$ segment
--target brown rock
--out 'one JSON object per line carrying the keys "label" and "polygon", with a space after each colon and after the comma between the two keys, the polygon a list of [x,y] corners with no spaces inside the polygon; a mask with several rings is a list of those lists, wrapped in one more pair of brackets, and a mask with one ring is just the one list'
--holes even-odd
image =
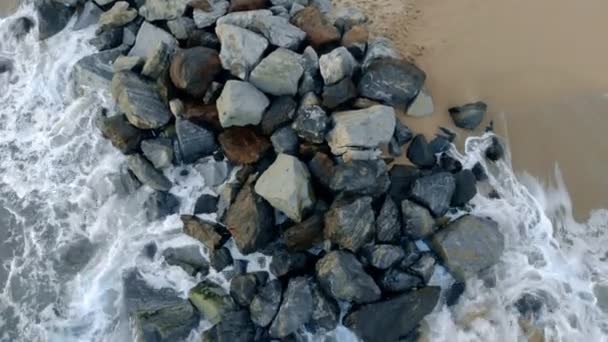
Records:
{"label": "brown rock", "polygon": [[184,110],[182,115],[184,118],[189,120],[200,125],[207,126],[215,131],[221,131],[222,129],[220,122],[217,108],[215,104],[205,104],[198,102],[193,101],[189,101],[184,103]]}
{"label": "brown rock", "polygon": [[244,11],[263,9],[268,7],[268,0],[232,0],[229,8],[229,12]]}
{"label": "brown rock", "polygon": [[212,49],[204,47],[196,47],[188,49],[180,50],[174,56],[171,63],[170,72],[170,76],[172,81],[177,88],[185,91],[190,95],[196,97],[203,96],[216,76],[221,72],[222,68],[218,52]]}
{"label": "brown rock", "polygon": [[309,170],[313,176],[315,180],[324,186],[329,188],[329,182],[333,177],[335,170],[335,163],[326,153],[317,152],[314,156],[308,163]]}
{"label": "brown rock", "polygon": [[316,6],[309,6],[299,11],[292,19],[291,22],[307,34],[310,44],[316,49],[328,44],[334,43],[339,41],[341,37],[339,32],[320,11]]}
{"label": "brown rock", "polygon": [[230,127],[219,135],[219,142],[227,158],[232,162],[240,164],[249,164],[257,162],[271,146],[271,144],[267,138],[257,134],[252,127]]}
{"label": "brown rock", "polygon": [[359,25],[357,25],[347,32],[346,32],[342,38],[341,44],[349,50],[354,57],[359,59],[363,57],[365,53],[369,36],[369,33],[366,27]]}
{"label": "brown rock", "polygon": [[111,141],[112,145],[125,154],[130,154],[135,153],[138,149],[141,141],[144,136],[143,132],[129,123],[125,115],[117,115],[101,119],[99,127],[103,136],[107,139]]}
{"label": "brown rock", "polygon": [[181,219],[184,225],[184,233],[200,241],[208,248],[213,251],[222,246],[229,238],[229,234],[220,227],[212,223],[204,221],[195,216],[189,215],[182,215]]}
{"label": "brown rock", "polygon": [[287,247],[288,248],[293,251],[304,251],[323,241],[323,217],[320,215],[314,215],[306,220],[287,229],[283,234],[283,238]]}
{"label": "brown rock", "polygon": [[208,1],[209,0],[191,0],[189,4],[189,6],[193,8],[194,9],[199,9],[204,11],[209,12],[213,9],[212,8]]}

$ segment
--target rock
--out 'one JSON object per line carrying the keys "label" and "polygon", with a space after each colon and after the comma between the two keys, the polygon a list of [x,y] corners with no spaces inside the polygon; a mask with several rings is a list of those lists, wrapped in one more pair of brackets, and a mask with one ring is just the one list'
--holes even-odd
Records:
{"label": "rock", "polygon": [[401,247],[393,245],[383,244],[379,244],[377,245],[372,245],[364,247],[362,250],[364,258],[367,260],[368,264],[378,269],[385,270],[391,267],[396,264],[400,261],[405,257],[405,252]]}
{"label": "rock", "polygon": [[446,154],[442,154],[439,161],[440,165],[441,168],[446,171],[454,174],[459,172],[462,170],[462,166],[461,162],[450,156]]}
{"label": "rock", "polygon": [[229,294],[226,293],[223,288],[207,280],[205,280],[197,285],[189,291],[188,297],[191,302],[201,314],[202,318],[206,319],[212,324],[216,324],[224,320],[226,314],[237,309],[238,307]]}
{"label": "rock", "polygon": [[269,17],[274,15],[270,10],[264,9],[254,10],[250,11],[238,12],[229,13],[217,20],[217,26],[226,24],[231,25],[238,26],[245,29],[252,30],[255,22],[264,17]]}
{"label": "rock", "polygon": [[176,87],[185,91],[190,95],[194,97],[199,97],[204,96],[215,77],[222,71],[221,63],[217,51],[204,47],[195,47],[188,49],[183,49],[177,52],[173,57],[170,70],[171,80]]}
{"label": "rock", "polygon": [[437,134],[430,143],[429,145],[434,154],[436,154],[446,152],[451,148],[451,143],[448,137],[444,136],[440,134]]}
{"label": "rock", "polygon": [[[426,315],[432,312],[437,303],[440,296],[440,287],[426,287],[419,290],[407,293],[386,301],[365,305],[349,314],[345,319],[345,325],[350,329],[363,341],[396,341],[410,333]],[[392,319],[385,319],[388,317]]]}
{"label": "rock", "polygon": [[106,117],[101,120],[100,129],[103,135],[106,139],[110,140],[113,146],[125,154],[131,154],[136,152],[143,137],[143,132],[130,124],[124,115],[114,115],[116,116]]}
{"label": "rock", "polygon": [[[113,188],[119,197],[125,197],[130,195],[134,193],[142,185],[128,168],[126,164],[122,164],[118,172],[110,175],[110,181],[112,184]],[[146,202],[144,202],[144,209],[146,209]],[[179,201],[178,204],[179,207]]]}
{"label": "rock", "polygon": [[421,176],[420,171],[416,168],[412,166],[408,165],[394,165],[389,172],[390,176],[391,184],[389,193],[392,198],[398,203],[407,198],[408,198],[413,184],[415,180]]}
{"label": "rock", "polygon": [[211,251],[213,251],[221,247],[230,237],[223,227],[213,223],[204,221],[195,216],[189,215],[182,215],[181,217],[184,227],[184,233],[201,242]]}
{"label": "rock", "polygon": [[478,272],[494,265],[499,261],[504,249],[504,237],[498,228],[497,224],[490,220],[467,215],[451,223],[444,229],[439,231],[433,236],[432,245],[433,249],[440,255],[448,268],[458,281],[465,281],[470,277],[475,276]]}
{"label": "rock", "polygon": [[195,204],[194,211],[195,214],[208,214],[215,213],[217,210],[218,197],[207,194],[202,194],[197,200]]}
{"label": "rock", "polygon": [[477,162],[473,167],[472,169],[471,169],[477,181],[483,181],[487,179],[488,177],[484,167],[482,166],[480,162]]}
{"label": "rock", "polygon": [[421,258],[422,253],[419,249],[417,244],[414,241],[406,239],[401,240],[401,245],[406,253],[399,266],[397,267],[403,270],[406,270]]}
{"label": "rock", "polygon": [[144,19],[139,17],[130,23],[123,27],[123,43],[126,47],[130,47],[134,46],[136,42],[137,34]]}
{"label": "rock", "polygon": [[229,10],[230,12],[245,11],[255,10],[260,9],[265,9],[268,5],[268,0],[232,0]]}
{"label": "rock", "polygon": [[249,313],[245,310],[239,310],[237,311],[233,311],[227,312],[223,315],[223,319],[217,324],[208,330],[202,333],[202,342],[249,342],[254,340],[256,331],[249,317]]}
{"label": "rock", "polygon": [[146,199],[143,205],[148,221],[153,221],[163,219],[167,216],[175,214],[179,212],[180,203],[179,199],[172,194],[167,192],[155,191]]}
{"label": "rock", "polygon": [[341,44],[352,54],[355,58],[360,59],[364,57],[366,51],[369,34],[368,30],[363,26],[354,26],[353,28],[346,32],[342,38]]}
{"label": "rock", "polygon": [[194,245],[188,245],[190,246],[170,247],[164,250],[162,254],[167,264],[181,267],[189,274],[193,276],[200,272],[204,276],[208,274],[209,265],[201,253],[199,247]]}
{"label": "rock", "polygon": [[317,182],[327,188],[329,188],[332,179],[335,172],[335,164],[333,160],[326,154],[321,152],[316,152],[313,158],[308,162],[308,167],[312,175]]}
{"label": "rock", "polygon": [[329,86],[325,86],[323,93],[323,106],[332,109],[337,107],[357,97],[357,90],[353,82],[349,78],[345,78],[337,83]]}
{"label": "rock", "polygon": [[141,148],[144,155],[153,165],[156,169],[162,169],[171,166],[173,159],[173,145],[171,139],[161,138],[156,139],[144,140],[141,143]]}
{"label": "rock", "polygon": [[259,135],[250,127],[233,127],[225,130],[219,137],[219,141],[223,151],[228,159],[232,162],[238,164],[252,164],[258,161],[266,152],[270,147],[270,143],[267,138]]}
{"label": "rock", "polygon": [[261,197],[256,194],[251,184],[246,184],[237,195],[235,200],[228,210],[224,221],[226,226],[234,238],[236,245],[241,253],[248,254],[259,250],[267,245],[274,237],[274,227],[273,223],[274,213],[271,206]]}
{"label": "rock", "polygon": [[248,27],[250,29],[263,35],[272,45],[291,50],[298,50],[302,45],[306,37],[306,33],[299,28],[289,23],[287,18],[276,16],[261,16],[254,20],[252,26]]}
{"label": "rock", "polygon": [[278,312],[282,297],[282,288],[279,280],[273,280],[268,282],[265,286],[261,288],[253,298],[249,307],[252,321],[260,327],[266,327],[272,322],[277,312]]}
{"label": "rock", "polygon": [[401,214],[394,200],[389,196],[387,196],[383,204],[379,214],[376,220],[376,240],[380,242],[385,242],[389,243],[393,242],[397,242],[401,234]]}
{"label": "rock", "polygon": [[332,298],[328,297],[321,289],[317,283],[313,283],[311,286],[312,301],[313,309],[311,319],[306,327],[314,333],[326,332],[335,329],[340,320],[340,309],[337,302]]}
{"label": "rock", "polygon": [[355,59],[345,47],[339,47],[326,54],[322,55],[319,59],[320,72],[326,85],[335,84],[343,79],[352,77],[357,64]]}
{"label": "rock", "polygon": [[149,22],[161,20],[172,20],[180,18],[185,13],[189,0],[145,0],[145,4],[139,8],[139,14]]}
{"label": "rock", "polygon": [[443,216],[447,211],[449,207],[452,195],[455,189],[455,181],[453,175],[447,172],[440,172],[429,176],[419,178],[414,182],[411,193],[411,198],[428,208],[435,217]]}
{"label": "rock", "polygon": [[172,56],[174,51],[172,47],[163,42],[159,42],[155,50],[154,50],[147,57],[141,73],[143,75],[153,79],[157,79],[167,74]]}
{"label": "rock", "polygon": [[369,39],[367,50],[363,63],[363,69],[367,69],[374,61],[382,59],[391,59],[398,60],[403,59],[391,40],[384,37],[376,37]]}
{"label": "rock", "polygon": [[[35,23],[32,18],[28,17],[20,17],[11,21],[9,25],[9,30],[14,36],[18,40],[23,39],[31,30],[35,25]],[[96,23],[98,19],[94,19],[92,23]],[[79,20],[74,26],[78,25]]]}
{"label": "rock", "polygon": [[137,10],[129,8],[129,3],[125,1],[118,1],[114,3],[111,9],[103,13],[100,17],[98,23],[97,33],[101,33],[110,29],[121,27],[129,23],[134,20],[137,16]]}
{"label": "rock", "polygon": [[433,167],[436,163],[436,157],[433,151],[428,143],[426,139],[423,134],[417,134],[414,138],[410,144],[407,151],[407,157],[413,164],[422,168],[429,168]]}
{"label": "rock", "polygon": [[221,272],[225,268],[233,264],[233,259],[231,255],[229,250],[225,247],[221,247],[211,252],[210,253],[209,260],[210,264],[217,272]]}
{"label": "rock", "polygon": [[168,288],[157,289],[148,284],[137,269],[130,269],[123,277],[123,294],[126,310],[133,325],[132,338],[137,337],[147,341],[173,341],[185,339],[199,322],[199,318],[191,304],[172,289]]}
{"label": "rock", "polygon": [[291,22],[307,34],[310,44],[316,49],[338,42],[340,39],[340,33],[321,12],[316,6],[309,6],[297,12],[292,18]]}
{"label": "rock", "polygon": [[300,83],[299,95],[303,95],[309,93],[309,92],[318,93],[320,92],[323,86],[323,81],[320,75],[319,66],[319,59],[318,55],[314,49],[310,45],[304,49],[302,56],[301,62],[305,72]]}
{"label": "rock", "polygon": [[399,146],[403,146],[404,145],[413,139],[413,134],[411,130],[400,121],[402,120],[397,119],[396,122],[394,136],[393,136]]}
{"label": "rock", "polygon": [[[310,174],[305,164],[295,157],[285,154],[279,154],[274,162],[259,178],[255,186],[255,192],[266,200],[275,208],[283,212],[291,219],[297,222],[301,222],[303,218],[304,213],[314,205],[315,199],[310,179]],[[277,188],[276,184],[283,184]]]}
{"label": "rock", "polygon": [[502,144],[496,136],[492,137],[492,144],[486,149],[485,154],[486,158],[492,161],[497,161],[503,157],[504,155],[504,148]]}
{"label": "rock", "polygon": [[86,56],[79,60],[74,66],[71,77],[75,89],[78,94],[82,94],[93,89],[96,91],[110,91],[113,74],[112,67],[112,62],[124,51],[120,48],[116,48]]}
{"label": "rock", "polygon": [[144,129],[154,129],[159,128],[167,124],[171,118],[171,114],[169,109],[160,96],[155,84],[143,78],[132,72],[120,72],[115,74],[112,80],[112,94],[118,103],[119,108],[125,113],[130,123],[139,128]]}
{"label": "rock", "polygon": [[342,192],[348,195],[352,195],[371,196],[375,197],[383,195],[389,189],[390,181],[386,168],[386,164],[381,160],[357,160],[337,165],[330,183],[330,188],[335,192]]}
{"label": "rock", "polygon": [[383,274],[380,279],[379,283],[383,290],[390,293],[396,293],[411,290],[415,288],[419,288],[424,285],[423,281],[419,277],[406,272],[396,267],[390,269]]}
{"label": "rock", "polygon": [[258,88],[266,93],[277,96],[286,95],[295,95],[298,91],[298,87],[299,81],[303,73],[303,69],[300,63],[300,56],[290,50],[279,48],[273,52],[259,63],[251,73],[250,78],[250,82]]}
{"label": "rock", "polygon": [[179,149],[181,153],[181,159],[186,163],[191,163],[203,157],[210,155],[218,149],[213,133],[209,130],[184,119],[176,119],[176,132],[179,144]]}
{"label": "rock", "polygon": [[193,19],[188,17],[180,17],[173,20],[167,21],[167,26],[174,37],[180,40],[185,40],[191,37],[196,28],[196,26]]}
{"label": "rock", "polygon": [[95,47],[98,51],[102,51],[114,48],[118,46],[122,43],[123,39],[123,30],[120,28],[115,28],[103,32],[98,35],[90,40],[89,41],[90,44]]}
{"label": "rock", "polygon": [[309,92],[301,96],[300,103],[299,105],[301,109],[305,107],[314,106],[321,106],[321,101],[317,94],[313,92]]}
{"label": "rock", "polygon": [[296,4],[304,6],[308,5],[309,0],[270,0],[271,4],[275,6],[281,6],[291,10],[292,6]]}
{"label": "rock", "polygon": [[136,72],[142,68],[145,62],[144,58],[137,56],[118,56],[112,65],[112,69],[115,74],[122,71],[132,71]]}
{"label": "rock", "polygon": [[363,27],[362,25],[368,22],[368,17],[359,9],[355,7],[342,7],[336,11],[333,15],[335,24],[341,31],[345,32],[350,30],[354,27],[358,26]]}
{"label": "rock", "polygon": [[372,242],[375,235],[375,217],[373,209],[371,205],[372,201],[372,197],[361,197],[352,201],[339,201],[334,203],[330,209],[325,215],[324,222],[324,237],[340,246],[353,252],[357,252],[361,247],[370,242]]}
{"label": "rock", "polygon": [[[217,108],[215,104],[209,104],[207,105],[189,101],[184,104],[182,112],[178,115],[190,121],[199,125],[210,129],[217,132],[222,130],[222,128],[219,119],[219,114]],[[177,107],[176,110],[180,110]]]}
{"label": "rock", "polygon": [[420,259],[413,264],[409,268],[410,271],[421,278],[424,283],[428,283],[434,273],[436,261],[432,254],[429,252],[421,253]]}
{"label": "rock", "polygon": [[427,116],[433,114],[434,110],[434,106],[432,97],[429,90],[425,87],[423,87],[418,94],[407,110],[407,115],[414,117],[422,117]]}
{"label": "rock", "polygon": [[403,233],[413,239],[419,239],[426,238],[434,232],[435,228],[435,222],[429,211],[425,208],[415,203],[408,200],[404,200],[401,205],[401,207],[403,218]]}
{"label": "rock", "polygon": [[292,226],[283,232],[283,239],[288,249],[295,251],[304,251],[309,249],[323,241],[323,217],[320,215],[313,215],[302,222]]}
{"label": "rock", "polygon": [[128,56],[138,56],[146,59],[152,52],[158,46],[159,42],[163,42],[174,49],[178,45],[176,39],[170,34],[164,30],[145,21],[144,21],[139,28],[134,45],[130,51]]}
{"label": "rock", "polygon": [[472,130],[479,126],[485,115],[487,111],[487,106],[484,102],[478,101],[478,102],[466,104],[462,106],[458,107],[453,107],[448,110],[452,119],[454,123],[457,127],[465,129]]}
{"label": "rock", "polygon": [[244,80],[248,78],[250,73],[253,68],[260,60],[268,45],[268,41],[263,37],[250,31],[237,26],[224,24],[216,26],[215,31],[220,40],[221,44],[220,58],[223,68],[229,70],[232,75]]}
{"label": "rock", "polygon": [[449,307],[455,305],[458,301],[460,297],[464,292],[466,288],[465,287],[465,283],[461,282],[455,282],[446,292],[446,305]]}
{"label": "rock", "polygon": [[290,253],[282,249],[277,250],[279,251],[273,252],[272,256],[272,260],[270,264],[270,272],[277,277],[284,277],[292,274],[298,271],[305,270],[308,264],[308,255],[304,253],[296,252],[298,253]]}
{"label": "rock", "polygon": [[[266,282],[260,282],[257,275],[253,273],[238,275],[233,278],[230,284],[230,293],[233,298],[238,304],[242,306],[249,307],[249,306],[257,292],[258,286],[262,286]],[[265,272],[259,272],[259,273],[266,275],[266,279],[268,274]]]}
{"label": "rock", "polygon": [[261,122],[263,113],[270,102],[266,96],[252,85],[246,82],[230,80],[225,85],[221,95],[217,101],[217,106],[222,127],[253,125],[257,125]]}
{"label": "rock", "polygon": [[297,331],[300,327],[308,322],[311,318],[313,309],[312,300],[312,295],[310,287],[310,281],[304,277],[298,277],[290,279],[288,286],[283,296],[283,300],[276,316],[270,327],[270,336],[277,338],[283,338]]}
{"label": "rock", "polygon": [[342,251],[331,251],[318,261],[316,267],[316,275],[320,285],[326,293],[338,300],[354,302],[359,304],[372,302],[378,300],[381,294],[380,290],[372,278],[364,271],[362,266],[353,254]]}
{"label": "rock", "polygon": [[274,149],[277,154],[285,153],[286,154],[294,155],[297,153],[299,145],[298,137],[295,131],[291,127],[287,126],[277,130],[271,137],[271,141],[273,145]]}
{"label": "rock", "polygon": [[193,14],[193,18],[195,23],[197,27],[203,29],[211,26],[215,24],[218,19],[224,15],[227,11],[229,6],[229,2],[224,0],[204,0],[200,2],[203,3],[207,6],[203,9],[199,8],[195,8]]}
{"label": "rock", "polygon": [[117,0],[94,0],[95,3],[100,6],[105,6],[112,3],[116,1]]}
{"label": "rock", "polygon": [[310,106],[302,106],[298,111],[292,127],[301,138],[312,143],[319,144],[323,143],[328,126],[328,118],[324,110],[320,107],[316,105]]}
{"label": "rock", "polygon": [[[47,39],[63,30],[70,20],[74,12],[74,8],[49,0],[42,0],[35,3],[38,26],[38,39],[42,41]],[[21,27],[26,28],[29,26],[24,22]],[[24,31],[30,31],[28,29]]]}
{"label": "rock", "polygon": [[468,170],[463,170],[454,174],[455,184],[455,189],[451,199],[451,206],[459,207],[463,206],[467,203],[477,194],[476,181],[475,176],[472,171],[467,169]]}
{"label": "rock", "polygon": [[145,184],[151,187],[152,189],[160,191],[168,191],[172,188],[172,183],[160,172],[153,167],[152,164],[139,154],[128,156],[128,160],[127,158],[129,168],[141,183]]}
{"label": "rock", "polygon": [[275,99],[263,116],[260,125],[261,130],[264,135],[270,135],[280,127],[289,123],[294,116],[298,104],[289,96],[282,96]]}

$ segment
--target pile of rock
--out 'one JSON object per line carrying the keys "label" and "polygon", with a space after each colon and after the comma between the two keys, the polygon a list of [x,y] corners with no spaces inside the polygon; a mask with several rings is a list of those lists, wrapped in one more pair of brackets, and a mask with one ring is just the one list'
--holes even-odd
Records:
{"label": "pile of rock", "polygon": [[[207,275],[210,265],[219,272],[230,265],[234,266],[229,293],[207,279],[191,290],[188,302],[170,291],[158,294],[145,287],[136,270],[125,276],[127,306],[144,340],[172,341],[185,336],[199,316],[215,325],[203,334],[203,341],[261,341],[296,337],[303,327],[313,332],[331,331],[341,322],[364,341],[394,341],[415,336],[418,323],[434,309],[440,298],[440,288],[427,285],[439,263],[447,267],[458,282],[448,294],[448,303],[455,303],[466,279],[498,262],[505,244],[495,222],[467,214],[451,221],[444,216],[454,208],[466,211],[484,169],[467,170],[447,152],[454,135],[447,130],[429,143],[423,135],[414,135],[397,117],[396,110],[424,116],[433,111],[429,93],[424,88],[425,72],[401,58],[388,39],[368,37],[365,15],[354,9],[335,11],[323,0],[156,0],[134,1],[97,0],[86,2],[78,17],[79,28],[97,18],[97,36],[90,42],[103,51],[79,61],[74,70],[76,88],[107,88],[117,103],[118,113],[100,118],[99,126],[104,136],[128,156],[128,170],[122,174],[126,192],[143,183],[156,191],[146,205],[149,220],[175,213],[180,201],[168,192],[173,186],[162,170],[211,156],[241,166],[235,183],[222,185],[219,198],[207,194],[198,201],[193,215],[183,215],[184,233],[201,242],[209,252],[209,262],[195,250],[164,250],[166,263],[183,267],[190,274]],[[246,266],[234,259],[224,244],[231,238],[242,255],[257,252],[272,256],[271,272],[246,273]],[[458,126],[476,128],[485,112],[485,104],[476,103],[449,110]],[[407,156],[413,165],[392,165],[391,158],[401,155],[407,143]],[[216,212],[219,222],[208,222],[195,215]],[[432,250],[421,251],[422,240],[430,243]],[[339,307],[350,308],[342,320]],[[149,295],[159,299],[147,301],[141,298]]]}

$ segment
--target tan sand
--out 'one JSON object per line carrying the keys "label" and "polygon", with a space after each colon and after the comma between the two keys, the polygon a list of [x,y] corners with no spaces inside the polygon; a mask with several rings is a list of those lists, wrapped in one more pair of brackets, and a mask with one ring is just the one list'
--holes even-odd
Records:
{"label": "tan sand", "polygon": [[0,17],[3,17],[12,14],[17,8],[19,4],[20,0],[0,0]]}

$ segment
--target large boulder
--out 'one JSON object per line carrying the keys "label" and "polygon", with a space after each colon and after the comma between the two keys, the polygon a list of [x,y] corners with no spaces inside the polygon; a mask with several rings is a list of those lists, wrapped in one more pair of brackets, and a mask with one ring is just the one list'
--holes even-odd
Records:
{"label": "large boulder", "polygon": [[390,181],[385,163],[381,160],[356,160],[340,164],[335,167],[334,172],[329,184],[331,189],[335,192],[342,192],[348,195],[358,195],[378,197],[382,195],[389,189]]}
{"label": "large boulder", "polygon": [[141,183],[145,184],[155,190],[162,191],[168,191],[171,189],[172,185],[171,181],[165,177],[162,173],[155,169],[149,161],[139,154],[128,156],[128,166],[129,168]]}
{"label": "large boulder", "polygon": [[[301,222],[303,218],[304,213],[314,205],[315,199],[310,178],[310,174],[305,164],[295,157],[285,154],[279,154],[274,162],[259,178],[255,186],[256,193],[264,198],[275,208],[283,212],[291,219],[297,222]],[[280,183],[282,186],[275,186]]]}
{"label": "large boulder", "polygon": [[227,12],[229,6],[229,2],[224,0],[204,0],[195,2],[204,6],[195,6],[193,13],[193,18],[195,23],[197,27],[203,29],[212,26],[221,17]]}
{"label": "large boulder", "polygon": [[204,47],[194,47],[194,48],[179,50],[173,57],[170,70],[171,79],[174,85],[178,88],[184,90],[190,95],[194,97],[200,97],[204,95],[215,78],[222,70],[219,54],[215,50]]}
{"label": "large boulder", "polygon": [[362,197],[352,201],[340,200],[336,201],[325,215],[324,224],[324,234],[325,238],[337,244],[341,247],[356,253],[361,247],[368,243],[373,241],[375,234],[375,220],[371,197]]}
{"label": "large boulder", "polygon": [[345,47],[339,47],[326,54],[322,55],[319,60],[320,72],[326,85],[334,84],[345,78],[349,78],[353,75],[357,63],[355,59]]}
{"label": "large boulder", "polygon": [[218,147],[213,132],[190,121],[185,119],[177,119],[175,126],[177,136],[179,144],[180,159],[186,163],[191,163],[203,157],[210,155],[216,151]]}
{"label": "large boulder", "polygon": [[65,28],[65,27],[74,13],[74,8],[65,5],[52,0],[37,1],[36,6],[39,32],[38,37],[39,40],[45,40],[56,34]]}
{"label": "large boulder", "polygon": [[135,19],[138,14],[136,9],[130,8],[129,2],[123,1],[118,1],[114,3],[111,9],[103,13],[99,18],[97,31],[98,33],[106,31],[115,28],[121,27],[129,23]]}
{"label": "large boulder", "polygon": [[271,336],[277,338],[284,338],[296,331],[310,320],[312,316],[313,308],[310,280],[304,276],[290,279],[286,290],[283,295],[282,303],[276,316],[270,327],[269,331]]}
{"label": "large boulder", "polygon": [[397,341],[406,336],[417,327],[418,323],[428,314],[432,312],[438,301],[440,294],[440,288],[436,287],[426,287],[419,290],[407,293],[386,301],[365,305],[349,314],[345,319],[345,325],[353,331],[361,340],[366,342],[377,341]]}
{"label": "large boulder", "polygon": [[115,49],[104,51],[86,56],[79,60],[74,66],[71,77],[75,89],[80,95],[86,91],[110,91],[113,74],[112,62],[125,51],[120,47]]}
{"label": "large boulder", "polygon": [[426,76],[424,72],[414,65],[405,61],[390,59],[379,59],[372,62],[367,68],[361,78],[359,85],[359,92],[361,96],[378,101],[390,106],[405,109],[408,104],[413,100],[423,86]]}
{"label": "large boulder", "polygon": [[338,112],[332,114],[331,119],[333,127],[327,134],[327,141],[332,151],[336,155],[340,155],[345,153],[349,150],[376,149],[382,144],[387,144],[392,138],[395,128],[396,120],[394,108],[378,105],[364,109],[348,111]]}
{"label": "large boulder", "polygon": [[426,238],[434,232],[435,228],[435,221],[428,209],[422,206],[408,200],[404,200],[401,205],[401,209],[403,217],[403,233],[413,239],[419,239]]}
{"label": "large boulder", "polygon": [[324,110],[320,106],[314,105],[309,106],[304,106],[299,109],[296,117],[292,125],[292,127],[296,132],[300,138],[315,144],[320,144],[324,142],[329,122],[329,120]]}
{"label": "large boulder", "polygon": [[359,304],[372,302],[378,300],[382,293],[370,275],[366,273],[358,260],[350,253],[342,251],[331,251],[316,263],[316,275],[320,285],[326,293],[338,300],[354,302]]}
{"label": "large boulder", "polygon": [[130,124],[124,115],[117,115],[109,117],[103,118],[100,123],[99,127],[103,135],[106,139],[110,140],[113,146],[125,154],[131,154],[137,152],[141,141],[143,137],[143,132]]}
{"label": "large boulder", "polygon": [[250,82],[258,88],[266,93],[277,96],[286,95],[293,95],[297,94],[298,90],[299,81],[303,73],[303,68],[300,62],[300,55],[283,48],[279,48],[262,60],[251,73],[250,78]]}
{"label": "large boulder", "polygon": [[497,223],[488,219],[484,219],[469,215],[466,215],[449,224],[445,229],[439,231],[433,236],[432,245],[434,250],[441,256],[451,273],[460,281],[465,281],[470,277],[475,276],[478,272],[494,265],[499,261],[504,249],[504,235],[499,231]]}
{"label": "large boulder", "polygon": [[256,125],[260,123],[264,112],[270,103],[266,95],[249,83],[241,81],[231,80],[226,83],[220,96],[217,101],[217,105],[221,127]]}
{"label": "large boulder", "polygon": [[183,15],[190,0],[145,0],[144,5],[139,8],[139,14],[149,22],[161,20],[171,20],[179,18]]}
{"label": "large boulder", "polygon": [[137,32],[135,43],[129,52],[129,56],[138,56],[146,59],[158,45],[161,41],[169,46],[175,48],[178,44],[176,39],[168,32],[146,21],[144,21]]}
{"label": "large boulder", "polygon": [[376,240],[380,242],[397,242],[401,234],[401,214],[397,205],[393,199],[389,196],[387,196],[383,204],[376,220]]}
{"label": "large boulder", "polygon": [[455,182],[454,177],[451,173],[445,172],[440,172],[432,175],[419,178],[414,181],[411,193],[411,198],[415,201],[427,207],[436,218],[445,214],[449,208],[452,196],[455,189]]}
{"label": "large boulder", "polygon": [[207,280],[206,280],[193,287],[189,292],[188,297],[190,301],[199,312],[204,319],[208,320],[212,325],[224,320],[225,315],[230,312],[238,309],[238,306],[231,297],[222,287]]}
{"label": "large boulder", "polygon": [[455,125],[460,128],[471,130],[473,130],[479,126],[485,115],[487,110],[487,104],[483,102],[479,101],[472,103],[466,104],[462,106],[449,108],[449,112],[452,119]]}
{"label": "large boulder", "polygon": [[229,235],[224,228],[211,222],[207,222],[195,216],[189,215],[182,215],[181,220],[183,223],[183,229],[185,234],[201,242],[212,252],[220,247],[229,239]]}
{"label": "large boulder", "polygon": [[268,282],[265,286],[261,288],[253,298],[249,307],[251,318],[255,324],[261,327],[266,327],[273,321],[281,303],[282,297],[282,288],[280,280],[273,280]]}
{"label": "large boulder", "polygon": [[291,22],[307,34],[310,44],[315,48],[319,48],[340,41],[340,34],[336,27],[332,25],[322,12],[315,6],[309,6],[299,11],[292,17]]}
{"label": "large boulder", "polygon": [[267,152],[270,147],[270,143],[267,138],[256,133],[255,130],[250,127],[230,127],[219,135],[219,142],[226,157],[232,162],[239,164],[252,164],[258,161]]}
{"label": "large boulder", "polygon": [[256,335],[256,330],[250,319],[247,310],[239,310],[237,311],[230,311],[225,313],[221,321],[208,330],[202,333],[202,342],[249,342],[254,340]]}
{"label": "large boulder", "polygon": [[258,63],[262,56],[268,45],[268,41],[263,37],[251,31],[232,25],[223,24],[217,26],[215,31],[220,40],[221,44],[220,58],[223,67],[231,72],[235,76],[241,79],[246,80],[254,66]]}

